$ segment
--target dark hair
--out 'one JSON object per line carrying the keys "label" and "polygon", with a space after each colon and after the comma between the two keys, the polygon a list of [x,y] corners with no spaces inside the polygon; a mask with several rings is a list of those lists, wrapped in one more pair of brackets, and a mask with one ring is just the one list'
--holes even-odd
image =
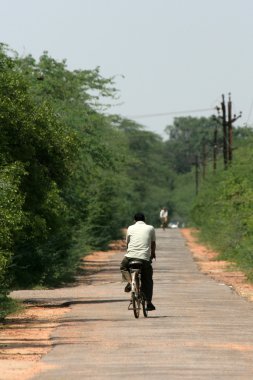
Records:
{"label": "dark hair", "polygon": [[134,220],[137,221],[145,221],[145,215],[143,213],[139,212],[134,215]]}

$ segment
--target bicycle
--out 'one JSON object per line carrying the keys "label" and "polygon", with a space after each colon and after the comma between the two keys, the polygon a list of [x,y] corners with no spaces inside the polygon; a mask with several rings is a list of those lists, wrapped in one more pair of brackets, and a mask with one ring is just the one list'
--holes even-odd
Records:
{"label": "bicycle", "polygon": [[147,304],[147,302],[144,293],[142,292],[141,285],[141,277],[142,263],[143,262],[136,260],[129,262],[129,270],[131,278],[131,298],[130,303],[128,307],[128,310],[133,310],[135,318],[139,318],[140,312],[141,308],[142,309],[144,317],[148,317]]}

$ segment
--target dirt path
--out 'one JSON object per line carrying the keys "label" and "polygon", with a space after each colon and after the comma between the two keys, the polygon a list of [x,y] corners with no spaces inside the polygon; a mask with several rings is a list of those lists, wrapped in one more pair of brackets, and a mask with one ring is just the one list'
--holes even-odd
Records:
{"label": "dirt path", "polygon": [[206,274],[218,282],[223,283],[231,287],[241,296],[246,298],[250,301],[253,301],[253,284],[247,283],[244,273],[235,269],[235,265],[233,263],[226,261],[217,260],[218,254],[214,251],[198,243],[197,238],[197,232],[192,229],[181,229],[181,233],[187,241],[187,244],[192,254],[194,259],[197,263],[198,267],[201,272]]}
{"label": "dirt path", "polygon": [[[127,337],[123,334],[121,343],[118,336],[123,333],[116,329],[116,336],[110,336],[110,328],[115,329],[115,317],[117,321],[117,326],[126,328],[130,322],[131,329],[136,329],[136,322],[129,314],[126,309],[126,295],[122,294],[122,285],[119,280],[118,264],[123,254],[116,254],[123,246],[114,247],[109,253],[99,252],[87,257],[89,274],[79,279],[79,287],[41,291],[33,291],[17,292],[13,294],[16,298],[25,299],[45,305],[41,307],[31,304],[22,314],[11,316],[0,333],[1,348],[0,353],[0,366],[1,370],[0,379],[11,380],[20,379],[25,380],[33,378],[38,373],[38,379],[69,379],[75,368],[77,360],[84,360],[83,355],[80,359],[80,343],[83,345],[81,351],[88,358],[85,367],[87,377],[75,377],[78,378],[101,378],[98,376],[92,377],[96,363],[106,369],[105,359],[109,357],[112,353],[118,357],[117,350],[120,349],[122,365],[128,361],[130,352],[123,347],[123,341]],[[164,275],[157,265],[163,264],[163,255],[167,259],[168,248],[170,260],[169,265],[172,270],[168,272],[169,282],[165,279],[160,283],[160,287],[167,285],[170,292],[173,291],[175,298],[162,301],[162,308],[157,298],[159,312],[154,312],[153,317],[144,321],[150,329],[157,328],[155,321],[160,319],[160,323],[169,319],[169,325],[165,323],[163,328],[167,329],[178,319],[187,322],[190,317],[189,333],[194,331],[194,327],[191,323],[191,318],[196,316],[193,310],[188,310],[188,314],[185,318],[183,310],[178,311],[175,303],[178,297],[178,290],[181,298],[183,289],[174,289],[173,283],[176,273],[180,274],[180,268],[174,267],[177,256],[173,256],[174,250],[185,251],[178,235],[180,231],[168,231],[159,235],[158,252],[159,260],[156,264],[155,273],[159,274],[159,279]],[[160,335],[157,344],[152,340],[155,357],[160,344],[160,355],[165,350],[173,355],[183,346],[186,351],[192,350],[203,356],[203,351],[219,354],[229,352],[236,357],[247,353],[252,354],[253,349],[252,342],[238,339],[237,334],[235,339],[216,339],[209,341],[211,331],[200,329],[200,339],[172,339],[163,341]],[[226,283],[235,288],[238,293],[252,297],[252,287],[243,284],[243,277],[240,273],[226,272],[226,264],[213,261],[215,254],[204,247],[198,245],[187,229],[181,231],[200,269],[214,278],[221,284]],[[69,362],[71,375],[66,373],[66,368],[59,374],[55,360],[51,360],[49,355],[45,356],[43,361],[38,360],[53,347],[60,360],[64,357],[64,347],[71,347],[73,351],[74,369]],[[155,379],[169,378],[155,369]],[[183,272],[179,283],[189,281],[189,275]],[[105,371],[102,378],[117,378],[114,372],[110,372],[107,376]],[[206,284],[201,294],[204,302],[208,302],[205,296]],[[229,377],[237,379],[253,379],[253,374],[248,377]],[[184,378],[199,379],[203,377],[185,377],[189,371],[184,370]],[[246,360],[247,372],[252,369],[244,356],[242,363]],[[106,268],[109,261],[110,263],[111,276]],[[106,329],[102,328],[99,321],[103,321]],[[222,380],[227,378],[223,373],[222,377],[215,377]],[[149,347],[144,349],[149,358]],[[137,373],[136,379],[142,379],[141,375]],[[134,340],[127,345],[134,346]],[[171,379],[178,379],[174,373]],[[182,259],[188,261],[187,254]],[[204,342],[201,333],[207,338]],[[97,323],[95,315],[100,316]],[[198,276],[193,282],[199,282]],[[168,314],[168,308],[174,311]],[[190,361],[190,365],[194,367],[194,362]],[[237,374],[239,372],[231,372],[230,375]],[[185,330],[184,324],[181,330]],[[198,317],[200,323],[202,318]],[[225,374],[229,371],[227,367]],[[134,331],[138,336],[139,332]],[[120,377],[125,378],[121,373]],[[174,246],[179,244],[179,248]]]}

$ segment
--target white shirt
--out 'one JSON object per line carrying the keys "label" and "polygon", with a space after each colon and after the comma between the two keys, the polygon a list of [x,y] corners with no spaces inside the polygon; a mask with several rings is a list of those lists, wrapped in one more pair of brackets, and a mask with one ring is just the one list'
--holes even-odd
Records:
{"label": "white shirt", "polygon": [[154,226],[148,225],[142,221],[137,221],[135,224],[128,227],[126,238],[126,241],[128,245],[126,257],[140,259],[149,261],[151,257],[151,242],[156,240],[155,231]]}
{"label": "white shirt", "polygon": [[160,218],[166,218],[168,215],[168,211],[163,209],[160,211]]}

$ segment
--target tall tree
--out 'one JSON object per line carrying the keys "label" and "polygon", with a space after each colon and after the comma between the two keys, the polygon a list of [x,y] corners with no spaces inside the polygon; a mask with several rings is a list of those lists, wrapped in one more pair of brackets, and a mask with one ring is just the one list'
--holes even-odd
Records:
{"label": "tall tree", "polygon": [[185,173],[191,171],[192,165],[195,161],[196,154],[203,163],[203,154],[204,150],[207,157],[205,159],[212,157],[213,141],[214,129],[217,122],[211,118],[207,119],[207,118],[180,117],[175,119],[173,125],[167,126],[166,131],[168,135],[168,139],[166,142],[166,156],[173,168],[178,173]]}

